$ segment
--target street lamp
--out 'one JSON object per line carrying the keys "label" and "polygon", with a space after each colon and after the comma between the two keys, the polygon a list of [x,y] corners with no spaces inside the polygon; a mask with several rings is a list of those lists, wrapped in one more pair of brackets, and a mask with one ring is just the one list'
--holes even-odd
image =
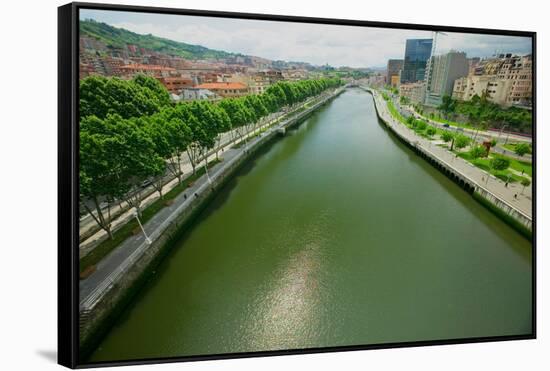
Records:
{"label": "street lamp", "polygon": [[152,242],[150,238],[147,235],[142,225],[137,212],[134,212],[134,215],[144,235],[146,242],[150,245]]}

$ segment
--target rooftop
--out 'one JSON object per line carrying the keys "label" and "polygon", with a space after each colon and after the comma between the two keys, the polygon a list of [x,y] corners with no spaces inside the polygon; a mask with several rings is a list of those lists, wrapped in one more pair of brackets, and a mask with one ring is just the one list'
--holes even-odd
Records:
{"label": "rooftop", "polygon": [[236,82],[215,82],[213,83],[205,83],[195,86],[195,88],[208,89],[212,90],[221,89],[234,89],[236,90],[247,89],[247,86],[245,84]]}
{"label": "rooftop", "polygon": [[121,69],[135,70],[133,69],[146,70],[154,70],[163,71],[161,70],[168,71],[175,71],[175,69],[174,68],[157,65],[136,64],[131,64],[122,66],[118,67]]}

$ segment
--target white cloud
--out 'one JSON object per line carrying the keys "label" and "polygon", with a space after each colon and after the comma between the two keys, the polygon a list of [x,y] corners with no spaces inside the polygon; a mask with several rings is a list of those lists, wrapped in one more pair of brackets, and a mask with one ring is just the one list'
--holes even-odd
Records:
{"label": "white cloud", "polygon": [[[371,28],[363,27],[313,24],[204,17],[152,14],[143,15],[127,12],[99,11],[82,11],[81,18],[91,18],[141,34],[150,34],[178,41],[206,46],[210,48],[274,59],[308,62],[319,65],[328,63],[334,66],[351,66],[355,67],[384,66],[388,58],[403,58],[406,38],[431,38],[431,31]],[[530,39],[516,37],[449,33],[445,36],[441,36],[438,45],[438,51],[443,52],[451,49],[466,51],[469,56],[491,56],[495,50],[508,52],[527,53],[531,50]]]}

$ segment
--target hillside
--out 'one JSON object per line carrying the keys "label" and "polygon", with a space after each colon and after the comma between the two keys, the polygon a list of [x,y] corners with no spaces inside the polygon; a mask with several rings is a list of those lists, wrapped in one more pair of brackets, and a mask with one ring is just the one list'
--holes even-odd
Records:
{"label": "hillside", "polygon": [[104,43],[107,47],[122,48],[127,44],[132,44],[137,46],[143,48],[170,55],[183,57],[189,59],[200,59],[223,58],[232,56],[241,55],[207,48],[199,45],[193,45],[175,41],[151,35],[143,35],[132,32],[125,29],[113,27],[105,23],[101,23],[93,20],[80,20],[80,35],[92,37]]}

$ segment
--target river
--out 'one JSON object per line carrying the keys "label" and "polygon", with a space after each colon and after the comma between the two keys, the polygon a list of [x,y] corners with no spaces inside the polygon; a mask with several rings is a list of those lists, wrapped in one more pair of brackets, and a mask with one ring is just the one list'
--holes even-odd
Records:
{"label": "river", "polygon": [[526,334],[532,332],[532,244],[475,201],[472,197],[394,138],[378,121],[371,95],[358,89],[349,89],[281,139],[266,147],[223,188],[157,270],[156,275],[92,354],[90,361],[133,359],[396,342]]}

